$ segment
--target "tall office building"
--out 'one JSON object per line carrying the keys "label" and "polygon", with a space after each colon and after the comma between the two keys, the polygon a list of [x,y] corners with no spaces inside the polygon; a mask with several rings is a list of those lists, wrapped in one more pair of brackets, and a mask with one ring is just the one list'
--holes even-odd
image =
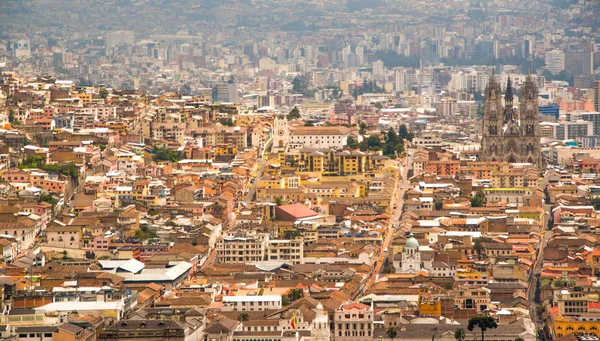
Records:
{"label": "tall office building", "polygon": [[372,66],[373,70],[373,77],[377,80],[385,80],[385,67],[383,61],[379,60],[373,62]]}
{"label": "tall office building", "polygon": [[600,112],[600,80],[595,80],[594,83],[594,109],[596,112]]}
{"label": "tall office building", "polygon": [[565,69],[565,54],[561,51],[547,51],[545,54],[545,68],[553,74],[557,74]]}
{"label": "tall office building", "polygon": [[238,96],[237,85],[234,83],[222,83],[217,86],[217,101],[221,102],[232,103],[238,102]]}
{"label": "tall office building", "polygon": [[565,70],[570,74],[576,76],[588,76],[592,74],[593,62],[593,52],[586,52],[578,51],[576,52],[569,52],[565,53]]}

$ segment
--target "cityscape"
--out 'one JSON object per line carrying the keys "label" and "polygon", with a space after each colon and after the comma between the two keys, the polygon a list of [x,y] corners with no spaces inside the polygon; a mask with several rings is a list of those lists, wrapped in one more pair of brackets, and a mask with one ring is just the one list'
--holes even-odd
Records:
{"label": "cityscape", "polygon": [[600,149],[600,0],[431,0],[0,0],[0,341],[600,341]]}

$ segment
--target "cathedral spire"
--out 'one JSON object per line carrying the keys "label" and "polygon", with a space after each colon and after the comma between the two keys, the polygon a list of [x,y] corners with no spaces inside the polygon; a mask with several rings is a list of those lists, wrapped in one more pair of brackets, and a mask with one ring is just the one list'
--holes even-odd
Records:
{"label": "cathedral spire", "polygon": [[508,78],[505,95],[505,99],[506,107],[508,107],[512,108],[513,102],[512,83],[509,75]]}

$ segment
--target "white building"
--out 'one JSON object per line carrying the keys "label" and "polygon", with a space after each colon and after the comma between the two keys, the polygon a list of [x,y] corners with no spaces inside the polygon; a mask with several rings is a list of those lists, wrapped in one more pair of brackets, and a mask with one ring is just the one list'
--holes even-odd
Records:
{"label": "white building", "polygon": [[254,311],[277,310],[282,309],[282,299],[280,295],[273,295],[253,296],[247,295],[249,296],[224,296],[222,309],[225,311]]}
{"label": "white building", "polygon": [[565,57],[563,51],[547,51],[545,54],[545,68],[553,74],[557,74],[564,70],[565,64]]}
{"label": "white building", "polygon": [[27,58],[31,56],[31,47],[30,40],[28,39],[21,39],[16,41],[9,44],[9,49],[11,53],[14,57],[21,58]]}
{"label": "white building", "polygon": [[348,137],[352,136],[357,137],[357,130],[353,128],[349,128],[341,126],[331,126],[329,127],[294,127],[291,131],[289,138],[290,147],[295,148],[313,148],[324,149],[328,148],[333,149],[341,149],[347,145]]}
{"label": "white building", "polygon": [[401,273],[415,273],[422,270],[421,254],[419,251],[419,244],[412,234],[407,241],[402,252],[401,269]]}

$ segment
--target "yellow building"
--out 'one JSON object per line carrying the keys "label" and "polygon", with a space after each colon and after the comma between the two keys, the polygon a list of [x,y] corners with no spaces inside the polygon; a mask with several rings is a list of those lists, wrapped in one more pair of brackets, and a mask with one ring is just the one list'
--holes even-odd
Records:
{"label": "yellow building", "polygon": [[597,334],[595,335],[600,335],[600,321],[584,321],[581,319],[577,319],[570,317],[564,317],[559,314],[554,320],[552,324],[552,329],[554,333],[555,338],[561,337],[569,334],[576,333],[583,333],[587,332]]}

